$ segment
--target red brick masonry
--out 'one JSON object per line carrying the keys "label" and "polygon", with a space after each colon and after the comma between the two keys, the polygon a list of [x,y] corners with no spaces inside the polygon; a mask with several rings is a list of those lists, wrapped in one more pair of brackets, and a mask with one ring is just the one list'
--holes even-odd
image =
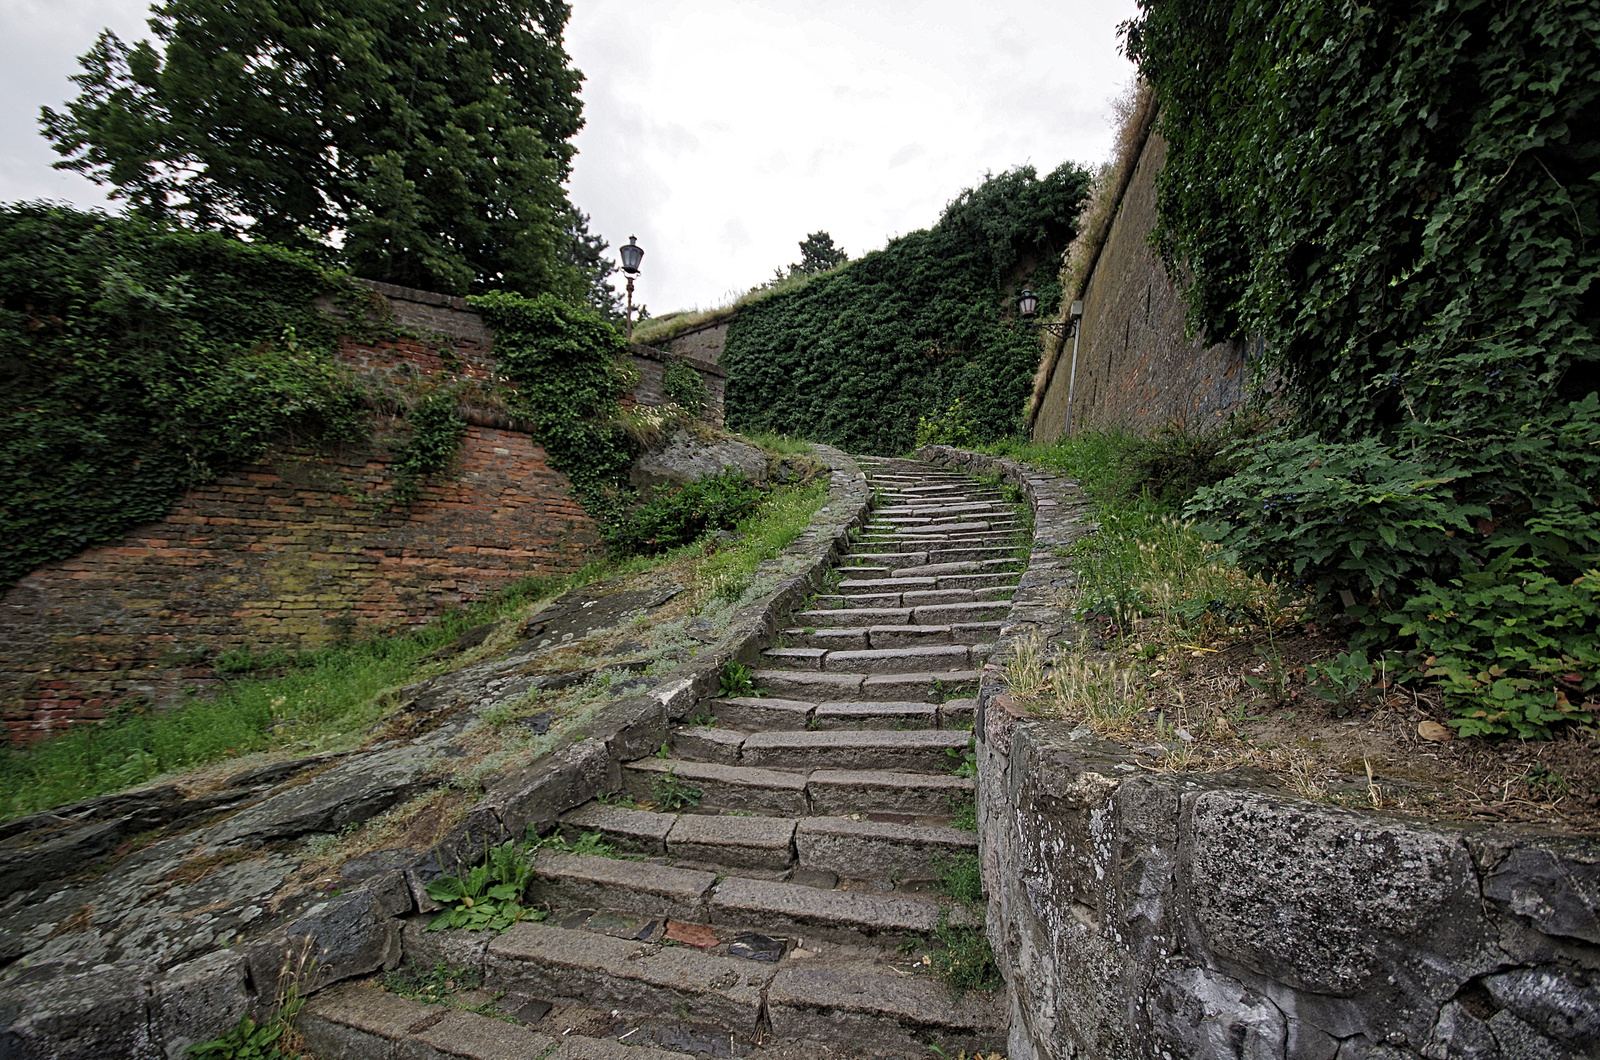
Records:
{"label": "red brick masonry", "polygon": [[[573,571],[601,546],[593,521],[571,496],[569,479],[549,467],[544,450],[526,433],[479,425],[468,428],[452,472],[434,476],[409,510],[389,511],[384,499],[393,487],[389,444],[403,437],[387,423],[370,446],[331,455],[289,448],[185,495],[162,521],[137,528],[119,540],[36,570],[0,596],[0,713],[13,743],[26,742],[73,723],[97,720],[112,706],[136,696],[167,703],[215,679],[203,660],[234,647],[311,646],[346,634],[420,624],[446,607],[492,593],[524,576]],[[346,343],[340,356],[374,381],[393,383],[438,372],[483,378],[492,368],[490,340],[474,313],[441,296],[382,287],[401,323],[426,330],[437,342],[400,339],[369,345]]]}

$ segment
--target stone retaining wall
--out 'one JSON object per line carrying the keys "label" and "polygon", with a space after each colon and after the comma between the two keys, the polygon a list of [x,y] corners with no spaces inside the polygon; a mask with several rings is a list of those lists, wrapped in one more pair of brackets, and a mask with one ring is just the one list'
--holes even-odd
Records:
{"label": "stone retaining wall", "polygon": [[979,760],[978,812],[985,880],[990,890],[988,934],[1013,995],[1008,1060],[1233,1060],[1517,1060],[1594,1057],[1600,1038],[1600,841],[1356,811],[1300,799],[1265,776],[1243,770],[1212,774],[1153,772],[1122,747],[1072,724],[1031,720],[1004,696],[999,670],[1016,639],[1036,630],[1052,641],[1076,635],[1059,597],[1072,578],[1058,550],[1086,531],[1081,496],[1074,484],[997,458],[932,446],[918,454],[943,466],[1000,475],[1028,492],[1036,517],[1035,551],[981,688],[977,732]]}

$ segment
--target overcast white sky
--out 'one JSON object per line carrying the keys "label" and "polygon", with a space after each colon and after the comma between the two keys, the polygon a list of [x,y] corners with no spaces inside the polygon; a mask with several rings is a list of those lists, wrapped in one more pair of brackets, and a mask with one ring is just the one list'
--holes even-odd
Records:
{"label": "overcast white sky", "polygon": [[[1029,162],[1044,172],[1066,160],[1098,164],[1111,149],[1110,102],[1132,78],[1133,68],[1120,54],[1115,26],[1135,13],[1134,0],[786,0],[574,0],[567,47],[587,79],[583,93],[587,126],[580,134],[570,197],[614,246],[635,234],[647,253],[636,293],[655,312],[716,305],[799,258],[797,242],[810,232],[825,228],[853,257],[883,246],[889,237],[932,225],[946,201],[992,172]],[[75,175],[49,169],[56,157],[37,130],[39,106],[58,105],[75,94],[68,78],[103,26],[128,39],[145,35],[143,0],[0,0],[0,201],[46,198],[103,206],[103,191]]]}

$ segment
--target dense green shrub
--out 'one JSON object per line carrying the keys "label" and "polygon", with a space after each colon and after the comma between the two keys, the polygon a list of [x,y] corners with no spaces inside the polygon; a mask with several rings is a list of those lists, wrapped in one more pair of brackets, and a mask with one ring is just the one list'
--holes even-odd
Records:
{"label": "dense green shrub", "polygon": [[290,434],[307,439],[345,439],[365,433],[369,410],[331,357],[338,328],[312,305],[315,298],[341,290],[339,278],[300,254],[270,246],[41,204],[0,206],[0,471],[0,587],[38,567],[114,537],[132,526],[162,517],[185,489],[261,454],[269,443]]}
{"label": "dense green shrub", "polygon": [[536,436],[549,454],[552,466],[569,476],[579,500],[604,523],[616,519],[629,497],[625,481],[638,448],[617,422],[618,401],[631,379],[623,336],[597,311],[568,304],[549,294],[533,298],[499,291],[467,298],[495,332],[495,352],[502,374],[512,381],[507,400],[534,423]]}
{"label": "dense green shrub", "polygon": [[789,433],[867,452],[903,452],[912,446],[920,419],[938,415],[959,398],[984,441],[1016,431],[1039,358],[1038,332],[1012,325],[1011,283],[1031,283],[1048,313],[1062,297],[1055,275],[1089,184],[1087,172],[1069,163],[1040,179],[1030,166],[995,176],[951,202],[935,227],[892,240],[887,247],[795,287],[743,306],[731,324],[721,362],[729,370],[725,415],[733,429]]}
{"label": "dense green shrub", "polygon": [[616,555],[657,554],[696,540],[708,532],[732,529],[753,512],[763,497],[762,491],[748,482],[737,469],[727,469],[715,475],[707,476],[679,487],[658,486],[647,504],[608,528],[607,543]]}
{"label": "dense green shrub", "polygon": [[421,486],[426,476],[447,469],[453,460],[468,425],[457,416],[457,395],[451,388],[434,390],[422,397],[410,410],[407,416],[412,434],[394,451],[392,469],[395,483],[390,502],[399,507],[409,506],[420,494]]}
{"label": "dense green shrub", "polygon": [[685,360],[673,359],[667,364],[664,371],[664,394],[667,399],[695,416],[703,415],[709,396],[700,372]]}
{"label": "dense green shrub", "polygon": [[1365,6],[1341,1],[1142,0],[1143,17],[1128,26],[1129,49],[1161,99],[1161,129],[1172,145],[1159,185],[1159,247],[1190,276],[1191,323],[1215,336],[1258,334],[1299,418],[1301,438],[1267,445],[1239,476],[1201,494],[1193,508],[1249,566],[1304,582],[1364,625],[1357,641],[1396,637],[1415,646],[1458,705],[1462,731],[1543,734],[1555,717],[1590,717],[1588,708],[1561,709],[1595,690],[1600,621],[1588,572],[1600,565],[1600,424],[1595,395],[1600,383],[1600,146],[1592,116],[1600,107],[1600,12],[1584,0],[1481,0]]}

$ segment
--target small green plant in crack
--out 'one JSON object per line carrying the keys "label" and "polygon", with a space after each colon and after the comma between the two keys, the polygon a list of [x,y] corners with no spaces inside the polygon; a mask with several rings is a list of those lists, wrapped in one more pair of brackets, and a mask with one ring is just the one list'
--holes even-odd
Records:
{"label": "small green plant in crack", "polygon": [[951,826],[958,829],[971,832],[977,832],[977,824],[975,799],[971,796],[959,796],[951,795],[948,800],[952,814]]}
{"label": "small green plant in crack", "polygon": [[267,1060],[285,1055],[280,1046],[280,1039],[290,1027],[304,999],[299,997],[296,987],[290,987],[290,996],[277,1015],[270,1019],[259,1023],[247,1015],[242,1016],[238,1024],[216,1039],[191,1045],[184,1055],[190,1058],[211,1058],[215,1060]]}
{"label": "small green plant in crack", "polygon": [[705,707],[701,707],[697,712],[688,718],[686,724],[692,727],[705,727],[709,728],[716,727],[718,720],[718,716]]}
{"label": "small green plant in crack", "polygon": [[950,910],[943,910],[933,933],[933,940],[937,945],[930,953],[932,967],[958,993],[971,989],[986,990],[999,986],[1000,974],[994,955],[980,922],[976,924],[952,924],[949,919]]}
{"label": "small green plant in crack", "polygon": [[964,853],[935,855],[933,866],[941,893],[971,911],[981,908],[985,895],[979,858],[976,852],[968,851]]}
{"label": "small green plant in crack", "polygon": [[966,749],[953,748],[947,748],[945,754],[952,760],[951,767],[951,774],[959,778],[971,779],[977,777],[977,756],[975,750],[975,737],[969,737]]}
{"label": "small green plant in crack", "polygon": [[422,972],[412,965],[385,974],[383,985],[385,990],[405,998],[432,1004],[449,1004],[456,991],[477,989],[481,984],[481,971],[469,968],[452,968],[441,960],[432,968]]}
{"label": "small green plant in crack", "polygon": [[576,840],[570,840],[558,831],[538,842],[538,847],[575,855],[615,858],[619,856],[617,851],[605,838],[604,833],[597,831],[582,832]]}
{"label": "small green plant in crack", "polygon": [[762,694],[755,686],[753,672],[749,666],[735,661],[730,661],[724,665],[720,677],[720,695],[725,698],[754,697]]}
{"label": "small green plant in crack", "polygon": [[697,807],[703,797],[703,791],[679,778],[674,771],[670,771],[657,778],[652,785],[652,798],[658,808],[670,812],[689,807]]}
{"label": "small green plant in crack", "polygon": [[501,845],[487,847],[484,862],[454,876],[444,876],[427,884],[425,889],[428,897],[446,907],[428,926],[429,931],[457,928],[500,931],[520,920],[543,920],[548,913],[522,906],[522,897],[533,871],[528,850],[509,840]]}

